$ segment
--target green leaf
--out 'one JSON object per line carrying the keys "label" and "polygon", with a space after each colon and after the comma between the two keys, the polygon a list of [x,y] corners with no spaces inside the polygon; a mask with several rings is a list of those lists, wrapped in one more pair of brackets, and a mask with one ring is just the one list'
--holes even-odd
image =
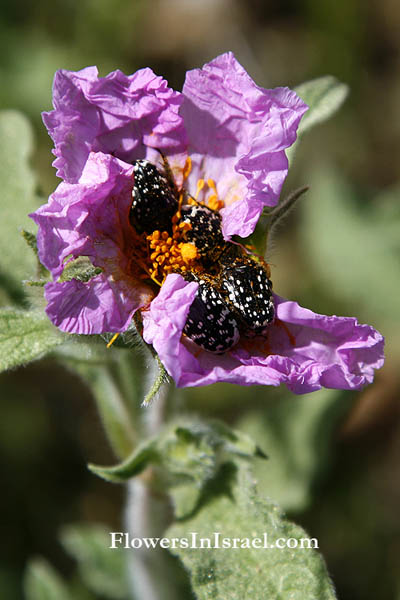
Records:
{"label": "green leaf", "polygon": [[326,469],[332,443],[332,431],[349,405],[349,396],[339,391],[326,389],[302,396],[285,395],[268,403],[264,408],[250,412],[238,423],[238,427],[268,451],[269,461],[254,461],[253,468],[259,492],[272,497],[285,511],[300,511],[305,509],[311,501],[311,491],[313,483],[322,470]]}
{"label": "green leaf", "polygon": [[368,202],[365,198],[359,199],[355,192],[342,175],[331,169],[321,167],[313,171],[309,196],[303,206],[303,218],[300,231],[302,242],[309,262],[318,276],[320,289],[327,290],[328,297],[333,299],[332,309],[340,300],[345,301],[347,309],[366,319],[371,320],[373,324],[381,324],[393,333],[393,327],[398,321],[398,299],[400,295],[399,263],[400,253],[399,231],[400,225],[400,213],[399,208],[400,188],[392,190],[391,194],[374,202]]}
{"label": "green leaf", "polygon": [[38,257],[37,239],[36,235],[35,235],[29,231],[25,230],[22,230],[21,233],[22,236],[25,241],[30,249],[34,252],[35,256]]}
{"label": "green leaf", "polygon": [[136,342],[136,329],[122,333],[119,337],[124,339],[123,346],[129,349],[115,349],[118,342],[110,347],[106,347],[104,336],[96,336],[76,335],[68,337],[68,342],[57,348],[54,353],[56,358],[82,378],[92,393],[109,442],[117,457],[124,459],[129,455],[137,442],[136,423],[140,417],[141,380],[143,373],[142,364],[139,357],[132,361],[132,347]]}
{"label": "green leaf", "polygon": [[[193,589],[198,600],[218,600],[250,598],[254,600],[264,600],[268,598],[279,600],[334,600],[335,594],[322,558],[316,551],[308,547],[299,548],[300,540],[308,537],[304,530],[286,520],[276,505],[271,501],[263,498],[257,493],[246,465],[238,461],[234,464],[230,463],[223,465],[214,481],[210,482],[203,506],[190,517],[171,526],[166,533],[167,538],[187,539],[190,545],[194,531],[199,544],[201,538],[208,538],[214,543],[216,534],[220,533],[219,548],[208,548],[206,541],[203,548],[184,547],[179,544],[170,551],[180,557],[190,574]],[[296,548],[278,548],[279,538],[292,539],[292,544],[298,544]],[[267,549],[252,547],[253,538],[261,538],[255,544],[263,546],[266,538],[268,544],[274,546]],[[223,538],[230,539],[231,548],[223,548]],[[234,537],[238,547],[232,547]]]}
{"label": "green leaf", "polygon": [[[28,163],[33,147],[31,126],[23,115],[15,111],[1,111],[0,116],[0,179],[2,214],[0,222],[0,282],[7,293],[10,301],[21,303],[23,296],[21,281],[28,278],[35,271],[36,261],[35,257],[25,243],[20,234],[21,228],[32,228],[32,221],[26,216],[37,208],[38,202],[35,194],[36,180]],[[15,293],[19,289],[19,295]]]}
{"label": "green leaf", "polygon": [[295,88],[296,92],[309,107],[309,109],[302,118],[299,125],[298,134],[301,135],[316,125],[329,119],[341,106],[348,95],[349,89],[347,85],[339,81],[334,76],[325,76],[301,84]]}
{"label": "green leaf", "polygon": [[51,323],[45,314],[33,312],[16,311],[9,309],[0,310],[0,371],[13,368],[39,358],[50,352],[57,346],[63,342],[65,338]]}
{"label": "green leaf", "polygon": [[120,391],[111,373],[109,362],[105,360],[103,364],[97,365],[93,365],[88,362],[81,359],[70,361],[65,353],[64,359],[74,371],[80,375],[88,385],[94,396],[101,419],[106,433],[110,443],[116,455],[120,457],[125,457],[131,452],[135,441],[135,434],[132,427],[131,417]]}
{"label": "green leaf", "polygon": [[41,558],[37,558],[30,561],[27,568],[24,579],[24,592],[26,600],[72,600],[63,581],[51,565]]}
{"label": "green leaf", "polygon": [[295,88],[296,92],[308,106],[309,108],[302,118],[299,125],[297,141],[286,152],[290,162],[292,160],[300,139],[305,133],[316,125],[330,119],[341,106],[348,95],[349,89],[347,85],[341,82],[332,76],[328,75],[301,84]]}
{"label": "green leaf", "polygon": [[110,549],[110,535],[103,525],[71,525],[63,529],[61,533],[61,542],[68,553],[77,560],[79,573],[83,581],[89,589],[100,596],[118,600],[130,597],[127,582],[124,552],[121,548]]}
{"label": "green leaf", "polygon": [[38,275],[47,279],[43,279],[43,285],[49,277],[50,273],[44,265],[40,262],[37,244],[37,236],[29,231],[23,229],[20,233],[28,246],[33,252],[36,258],[37,272]]}
{"label": "green leaf", "polygon": [[92,464],[88,464],[88,468],[95,474],[107,481],[119,483],[123,482],[139,474],[150,464],[155,464],[159,459],[159,452],[157,448],[156,440],[144,442],[142,445],[138,446],[128,459],[115,466],[111,467],[101,466]]}
{"label": "green leaf", "polygon": [[169,426],[155,438],[149,440],[140,445],[128,459],[119,465],[112,467],[104,467],[89,465],[91,471],[109,481],[121,482],[137,475],[150,465],[157,465],[163,468],[163,474],[164,480],[160,483],[161,487],[167,486],[174,500],[176,515],[182,516],[191,512],[200,500],[207,481],[213,478],[223,463],[235,456],[247,459],[257,456],[264,456],[258,447],[247,435],[231,429],[222,423],[216,421],[208,423],[199,422],[189,423],[183,421]]}
{"label": "green leaf", "polygon": [[77,259],[73,260],[67,264],[62,273],[60,277],[60,282],[69,281],[75,279],[84,282],[90,281],[89,280],[102,272],[101,268],[94,267],[88,257],[78,257]]}

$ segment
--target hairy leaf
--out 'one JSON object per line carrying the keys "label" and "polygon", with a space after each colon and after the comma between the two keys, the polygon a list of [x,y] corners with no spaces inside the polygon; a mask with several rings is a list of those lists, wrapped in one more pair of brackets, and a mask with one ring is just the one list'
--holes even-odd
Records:
{"label": "hairy leaf", "polygon": [[347,85],[341,82],[332,76],[328,75],[301,84],[295,88],[296,92],[309,107],[309,109],[302,118],[298,130],[298,140],[288,149],[287,154],[290,162],[292,160],[301,136],[316,125],[325,121],[335,114],[341,106],[348,95],[349,89]]}
{"label": "hairy leaf", "polygon": [[273,498],[285,511],[297,511],[304,510],[310,502],[312,485],[322,470],[326,469],[332,443],[332,430],[350,403],[349,395],[340,391],[324,389],[307,395],[294,397],[288,394],[268,402],[264,408],[255,410],[247,414],[238,424],[239,428],[245,432],[255,441],[268,451],[269,461],[255,461],[253,468],[259,491]]}
{"label": "hairy leaf", "polygon": [[349,89],[347,85],[341,82],[334,77],[327,75],[301,84],[295,88],[296,93],[300,96],[309,107],[309,109],[305,114],[301,120],[298,131],[299,136],[303,134],[317,124],[329,119],[341,106],[348,95]]}
{"label": "hairy leaf", "polygon": [[400,245],[399,240],[400,214],[399,207],[400,189],[394,189],[372,202],[356,193],[342,175],[331,169],[319,168],[313,175],[308,199],[305,203],[301,230],[302,244],[308,259],[318,276],[321,289],[328,290],[328,295],[337,303],[342,300],[350,311],[380,327],[393,333],[393,324],[398,323],[399,271]]}
{"label": "hairy leaf", "polygon": [[149,391],[147,393],[142,403],[142,407],[146,407],[153,401],[164,386],[170,382],[170,378],[164,366],[158,356],[159,355],[155,355],[154,360],[156,361],[157,367],[158,372]]}
{"label": "hairy leaf", "polygon": [[[201,538],[209,538],[214,545],[216,533],[219,548],[208,547],[208,541],[203,542],[203,548],[183,547],[180,542],[170,551],[180,557],[190,574],[193,589],[198,600],[241,600],[246,597],[255,600],[264,600],[268,598],[279,600],[334,600],[335,594],[322,558],[308,543],[300,542],[308,536],[301,528],[286,520],[278,507],[271,501],[260,496],[254,486],[245,462],[238,462],[223,465],[214,481],[210,482],[207,496],[202,507],[190,517],[175,524],[166,531],[168,538],[188,539],[190,546],[194,531],[199,545]],[[281,538],[290,539],[294,548],[276,547],[282,543]],[[253,538],[258,538],[255,544],[262,547],[253,547]],[[224,537],[230,545],[224,548]],[[265,540],[270,547],[264,548]]]}
{"label": "hairy leaf", "polygon": [[65,337],[53,326],[45,314],[25,311],[15,311],[11,309],[4,309],[0,311],[0,371],[13,368],[39,358],[52,350],[64,341]]}
{"label": "hairy leaf", "polygon": [[102,365],[93,365],[81,359],[81,360],[70,361],[64,353],[64,359],[75,372],[79,374],[88,385],[92,392],[109,441],[116,455],[122,458],[126,456],[132,451],[135,435],[132,426],[130,416],[120,391],[106,363]]}
{"label": "hairy leaf", "polygon": [[248,459],[254,456],[265,456],[251,439],[244,434],[233,430],[219,422],[203,423],[199,422],[191,423],[181,422],[169,426],[157,437],[145,442],[125,461],[119,465],[112,467],[88,466],[94,473],[110,481],[124,481],[138,474],[151,465],[157,465],[163,467],[166,484],[174,500],[176,515],[181,516],[190,513],[201,499],[207,482],[213,478],[223,463],[230,460],[234,456]]}
{"label": "hairy leaf", "polygon": [[23,302],[23,290],[20,282],[35,273],[36,261],[34,254],[27,246],[20,234],[22,228],[31,229],[33,224],[27,215],[36,209],[39,203],[35,195],[36,181],[28,162],[33,146],[31,125],[23,115],[15,111],[1,111],[0,116],[0,180],[2,213],[0,223],[0,283],[7,293],[9,300],[19,304]]}
{"label": "hairy leaf", "polygon": [[98,275],[102,272],[101,268],[94,267],[90,261],[88,257],[79,257],[70,262],[69,261],[61,274],[60,281],[69,281],[72,279],[77,279],[78,281],[87,282],[92,278]]}
{"label": "hairy leaf", "polygon": [[25,574],[24,583],[24,591],[26,600],[72,600],[64,583],[61,578],[49,563],[43,559],[39,558],[30,561]]}
{"label": "hairy leaf", "polygon": [[122,600],[129,597],[125,565],[124,551],[120,548],[110,550],[110,534],[103,525],[71,525],[63,529],[61,533],[61,542],[68,553],[77,560],[79,572],[83,581],[90,590],[102,597],[118,600]]}

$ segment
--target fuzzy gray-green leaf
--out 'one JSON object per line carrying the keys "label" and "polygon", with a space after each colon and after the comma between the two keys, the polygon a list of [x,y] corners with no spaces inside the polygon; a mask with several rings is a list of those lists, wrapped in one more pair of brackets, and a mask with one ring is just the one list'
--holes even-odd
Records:
{"label": "fuzzy gray-green leaf", "polygon": [[61,578],[51,565],[47,563],[44,559],[39,558],[29,561],[24,580],[24,590],[26,600],[72,600],[64,583]]}
{"label": "fuzzy gray-green leaf", "polygon": [[61,542],[68,553],[77,560],[79,572],[83,581],[89,589],[100,596],[116,600],[128,598],[129,594],[127,582],[124,551],[120,548],[110,550],[110,534],[103,525],[71,525],[64,528],[61,533]]}
{"label": "fuzzy gray-green leaf", "polygon": [[301,135],[316,125],[330,118],[341,106],[348,95],[349,89],[347,85],[341,82],[332,76],[328,75],[301,84],[295,88],[296,92],[310,108],[301,119],[297,135]]}
{"label": "fuzzy gray-green leaf", "polygon": [[269,458],[268,462],[258,460],[254,463],[253,468],[259,491],[273,498],[286,511],[302,511],[308,506],[312,498],[312,487],[316,478],[327,466],[332,448],[332,431],[350,404],[349,392],[324,389],[314,393],[293,397],[291,393],[283,394],[279,399],[275,397],[263,407],[246,413],[238,426],[255,441],[260,443],[267,450]]}
{"label": "fuzzy gray-green leaf", "polygon": [[15,111],[1,111],[0,116],[0,181],[2,213],[0,223],[0,279],[10,301],[20,302],[15,290],[15,286],[20,289],[23,297],[21,281],[34,275],[36,264],[35,256],[25,243],[20,234],[21,228],[32,229],[33,223],[28,217],[28,213],[34,211],[38,205],[38,201],[35,195],[36,180],[29,165],[29,159],[33,149],[32,130],[30,124],[23,115]]}
{"label": "fuzzy gray-green leaf", "polygon": [[316,79],[305,82],[295,88],[296,92],[308,106],[309,108],[302,118],[300,122],[297,134],[297,141],[288,149],[287,154],[290,162],[292,160],[301,137],[314,126],[327,120],[339,109],[348,95],[349,89],[347,85],[341,82],[332,76],[328,75]]}
{"label": "fuzzy gray-green leaf", "polygon": [[[192,532],[197,533],[197,539],[208,538],[213,542],[219,532],[219,548],[207,548],[207,541],[202,548],[183,547],[179,545],[170,551],[180,557],[190,574],[192,586],[198,600],[241,600],[248,597],[254,600],[272,599],[277,600],[332,600],[336,597],[323,560],[313,546],[314,540],[299,547],[300,540],[309,538],[305,531],[285,518],[278,507],[270,500],[261,497],[254,487],[246,463],[237,461],[235,465],[225,465],[220,471],[217,481],[210,482],[208,498],[204,500],[204,505],[190,517],[172,525],[165,534],[171,539],[175,538],[192,540]],[[297,540],[298,548],[278,548],[277,543],[280,538]],[[223,538],[230,540],[231,548],[223,547]],[[263,548],[265,540],[275,547]],[[258,549],[253,546],[253,537],[262,541],[257,541]],[[238,540],[236,548],[232,547],[234,537]]]}
{"label": "fuzzy gray-green leaf", "polygon": [[87,257],[78,257],[67,264],[62,273],[60,277],[60,282],[69,281],[75,279],[84,282],[88,282],[89,280],[102,272],[102,268],[94,267],[90,261]]}
{"label": "fuzzy gray-green leaf", "polygon": [[204,487],[217,473],[221,465],[237,457],[249,459],[255,456],[265,456],[253,441],[247,435],[231,429],[227,426],[217,421],[207,423],[182,421],[168,426],[156,437],[146,441],[135,450],[127,460],[113,467],[103,467],[95,465],[89,465],[90,470],[108,481],[121,482],[137,475],[150,465],[162,465],[166,481],[165,485],[169,490],[174,502],[176,516],[182,516],[192,511],[202,495]]}
{"label": "fuzzy gray-green leaf", "polygon": [[107,481],[114,482],[123,482],[137,475],[141,472],[151,463],[157,462],[159,455],[154,441],[152,440],[138,447],[130,457],[117,465],[109,467],[91,464],[87,464],[90,471]]}
{"label": "fuzzy gray-green leaf", "polygon": [[64,336],[52,325],[46,315],[30,311],[17,311],[10,309],[4,309],[0,311],[0,371],[13,368],[39,358],[51,351],[65,340]]}
{"label": "fuzzy gray-green leaf", "polygon": [[369,201],[356,191],[341,174],[331,169],[320,167],[312,175],[310,195],[303,208],[303,218],[301,226],[302,244],[310,263],[319,277],[320,283],[336,301],[343,299],[350,310],[365,318],[371,319],[373,323],[387,325],[393,334],[393,328],[398,322],[398,301],[400,290],[399,268],[400,248],[399,240],[400,216],[399,206],[400,188],[393,189],[391,193],[373,202]]}

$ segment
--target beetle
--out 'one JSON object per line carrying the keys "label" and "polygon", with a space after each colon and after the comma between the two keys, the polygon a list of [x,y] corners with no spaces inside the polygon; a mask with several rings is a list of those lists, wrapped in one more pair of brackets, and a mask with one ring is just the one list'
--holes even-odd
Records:
{"label": "beetle", "polygon": [[[189,223],[191,227],[183,232],[184,240],[195,245],[200,257],[200,267],[180,272],[186,281],[198,282],[198,291],[189,310],[183,333],[200,347],[212,353],[224,353],[234,347],[242,337],[264,336],[275,315],[271,281],[267,265],[246,252],[242,246],[224,240],[221,227],[222,220],[220,213],[195,200],[184,190],[178,191],[166,158],[162,155],[164,166],[164,173],[147,160],[138,160],[133,163],[134,173],[133,199],[130,211],[130,222],[138,232],[172,231],[173,216],[182,223]],[[181,206],[179,193],[187,203]]]}
{"label": "beetle", "polygon": [[212,210],[203,204],[194,203],[188,205],[182,206],[180,210],[181,216],[181,221],[191,224],[191,228],[185,233],[185,237],[188,242],[194,243],[204,263],[211,263],[215,261],[223,249],[226,243],[223,238],[221,227],[221,215],[216,211]]}
{"label": "beetle", "polygon": [[214,282],[209,278],[200,274],[189,273],[185,273],[184,278],[188,281],[196,281],[199,285],[197,293],[190,307],[183,333],[200,347],[210,352],[219,354],[227,351],[236,345],[240,337],[239,327],[235,317],[230,308],[218,290]]}
{"label": "beetle", "polygon": [[272,284],[264,265],[242,251],[243,253],[231,260],[228,256],[221,257],[222,269],[219,276],[219,285],[221,292],[242,325],[241,329],[246,336],[264,334],[274,318],[275,312],[272,291]]}
{"label": "beetle", "polygon": [[129,217],[131,225],[140,233],[143,232],[150,233],[157,230],[171,232],[172,228],[172,218],[178,209],[178,200],[176,190],[169,177],[165,176],[157,167],[147,160],[141,159],[133,162],[134,183],[132,191],[132,203]]}

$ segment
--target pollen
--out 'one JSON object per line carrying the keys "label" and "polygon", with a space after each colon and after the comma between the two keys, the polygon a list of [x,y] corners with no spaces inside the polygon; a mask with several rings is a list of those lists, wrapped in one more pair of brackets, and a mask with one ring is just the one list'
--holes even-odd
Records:
{"label": "pollen", "polygon": [[176,215],[172,220],[172,236],[165,232],[161,232],[157,230],[146,236],[149,252],[149,257],[150,261],[148,269],[152,279],[161,285],[169,273],[175,272],[198,271],[202,270],[199,260],[199,254],[195,245],[184,241],[184,235],[191,227],[190,223],[178,222]]}
{"label": "pollen", "polygon": [[191,243],[183,243],[181,249],[181,253],[183,260],[185,263],[190,264],[191,262],[199,257],[199,254],[197,249],[195,245]]}

